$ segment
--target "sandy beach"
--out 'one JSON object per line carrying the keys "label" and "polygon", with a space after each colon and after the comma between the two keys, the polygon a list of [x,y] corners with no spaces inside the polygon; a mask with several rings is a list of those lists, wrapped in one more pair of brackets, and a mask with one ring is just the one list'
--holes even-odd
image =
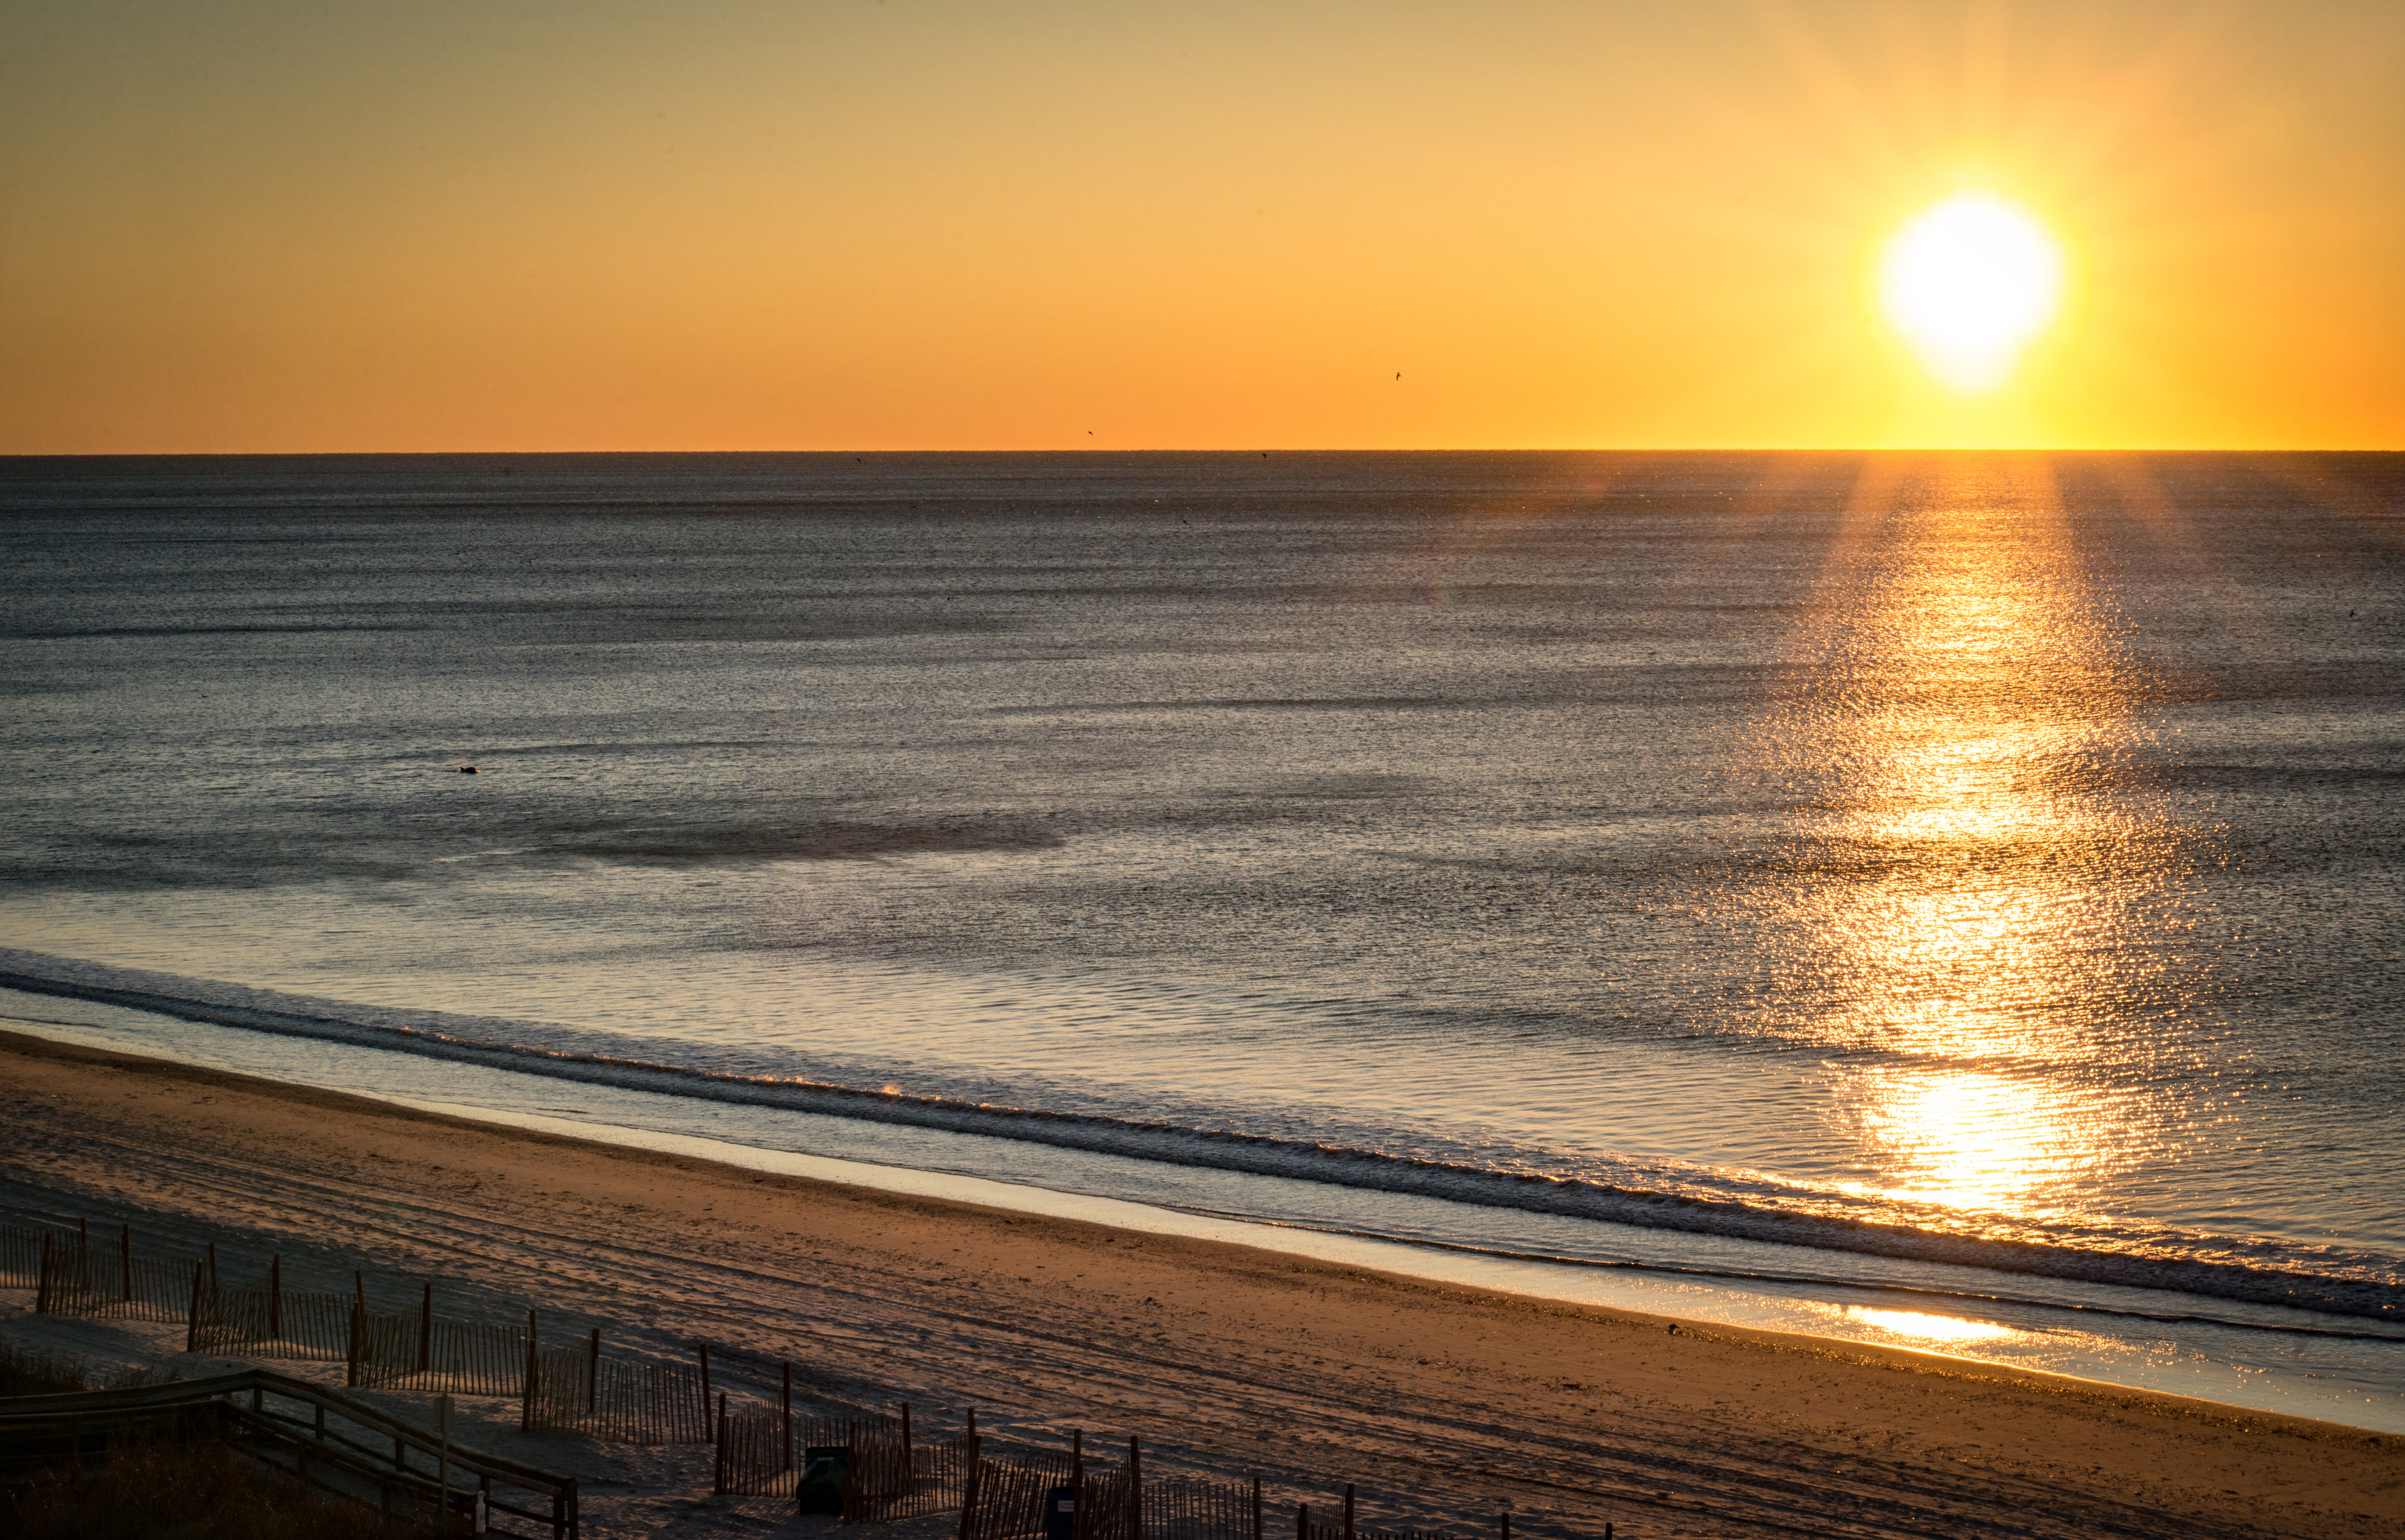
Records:
{"label": "sandy beach", "polygon": [[[2325,1424],[1912,1354],[1667,1321],[1398,1278],[1260,1251],[885,1194],[420,1113],[370,1100],[0,1033],[0,1200],[11,1219],[132,1224],[148,1250],[281,1251],[291,1274],[439,1277],[448,1308],[552,1310],[564,1326],[605,1323],[612,1343],[665,1352],[703,1338],[738,1385],[789,1358],[811,1407],[843,1410],[910,1400],[929,1431],[947,1432],[969,1407],[1006,1441],[1145,1439],[1149,1469],[1264,1476],[1279,1518],[1359,1483],[1364,1519],[1478,1533],[1507,1506],[1525,1535],[2405,1535],[2405,1440]],[[508,1451],[564,1469],[608,1469],[587,1505],[593,1533],[757,1533],[788,1527],[767,1500],[709,1500],[706,1460],[593,1450],[556,1434]],[[101,1324],[43,1323],[14,1291],[0,1331],[71,1342]]]}

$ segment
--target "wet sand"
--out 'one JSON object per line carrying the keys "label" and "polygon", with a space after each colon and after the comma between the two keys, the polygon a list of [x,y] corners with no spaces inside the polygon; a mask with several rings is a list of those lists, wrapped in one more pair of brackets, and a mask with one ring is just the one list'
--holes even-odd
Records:
{"label": "wet sand", "polygon": [[[1357,1481],[1365,1523],[1408,1523],[1475,1537],[1508,1505],[1516,1535],[1664,1536],[2405,1535],[2405,1438],[1895,1351],[1725,1328],[1417,1281],[1247,1248],[899,1196],[428,1114],[364,1099],[0,1032],[0,1205],[16,1216],[131,1221],[152,1250],[235,1240],[327,1272],[354,1267],[463,1280],[459,1299],[493,1313],[538,1303],[565,1322],[598,1321],[631,1351],[706,1338],[734,1379],[792,1358],[811,1405],[851,1408],[907,1399],[939,1435],[970,1406],[1007,1440],[1049,1444],[1082,1427],[1091,1448],[1142,1435],[1149,1470],[1265,1477],[1276,1534],[1299,1498],[1326,1503]],[[592,1533],[760,1534],[780,1524],[767,1500],[710,1502],[691,1460],[617,1460],[625,1503],[595,1491]],[[567,1469],[602,1457],[564,1435],[499,1451]],[[17,1299],[0,1331],[35,1330]]]}

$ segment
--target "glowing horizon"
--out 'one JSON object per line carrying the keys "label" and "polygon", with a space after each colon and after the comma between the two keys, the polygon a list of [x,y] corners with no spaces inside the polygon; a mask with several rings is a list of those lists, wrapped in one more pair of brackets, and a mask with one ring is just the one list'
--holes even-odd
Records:
{"label": "glowing horizon", "polygon": [[[2301,12],[2153,4],[1634,7],[1223,8],[1204,18],[1083,5],[1022,12],[905,2],[803,9],[432,6],[403,14],[255,1],[198,17],[155,0],[21,8],[0,58],[0,156],[10,238],[0,244],[0,454],[439,450],[2405,448],[2405,12],[2352,0]],[[1891,248],[1918,215],[1970,193],[2022,210],[2059,249],[2011,339],[1896,320]]]}

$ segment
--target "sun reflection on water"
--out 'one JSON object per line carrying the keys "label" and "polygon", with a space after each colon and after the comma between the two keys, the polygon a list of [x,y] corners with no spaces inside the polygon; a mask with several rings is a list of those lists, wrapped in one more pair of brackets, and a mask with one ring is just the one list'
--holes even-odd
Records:
{"label": "sun reflection on water", "polygon": [[1826,1048],[1832,1127],[1862,1164],[1857,1196],[2029,1217],[2076,1205],[2076,1193],[2132,1159],[2151,1136],[2132,1124],[2141,1108],[2097,1072],[2112,1020],[2096,1003],[2129,993],[2141,897],[2165,862],[2162,835],[2091,788],[2128,728],[2131,690],[2080,570],[2042,461],[2019,460],[1981,484],[1872,487],[1832,564],[1832,593],[1874,595],[1825,619],[1797,650],[1804,687],[1787,741],[1770,748],[1828,808],[1807,863],[1815,880],[1775,896],[1799,937],[1801,996],[1821,1002],[1809,1030]]}
{"label": "sun reflection on water", "polygon": [[1959,1208],[1993,1208],[2025,1197],[2060,1177],[2092,1166],[2100,1155],[2086,1127],[2060,1091],[2039,1081],[1966,1070],[1934,1071],[1878,1071],[1855,1081],[1859,1129],[1893,1162],[1894,1173],[1885,1187],[1890,1196]]}
{"label": "sun reflection on water", "polygon": [[1993,1323],[1967,1320],[1916,1311],[1848,1307],[1845,1313],[1850,1320],[1899,1337],[1927,1341],[1958,1342],[1990,1340],[2014,1335],[2013,1328]]}

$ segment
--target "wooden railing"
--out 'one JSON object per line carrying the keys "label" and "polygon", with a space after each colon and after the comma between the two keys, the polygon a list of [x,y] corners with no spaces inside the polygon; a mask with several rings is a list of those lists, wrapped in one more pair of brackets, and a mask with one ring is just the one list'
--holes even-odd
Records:
{"label": "wooden railing", "polygon": [[579,1540],[577,1481],[451,1443],[355,1398],[271,1371],[256,1370],[135,1389],[8,1398],[0,1404],[0,1473],[60,1472],[78,1480],[105,1466],[114,1449],[164,1443],[225,1442],[238,1447],[316,1491],[373,1506],[389,1515],[443,1515],[456,1525],[483,1505],[488,1533],[527,1540]]}

